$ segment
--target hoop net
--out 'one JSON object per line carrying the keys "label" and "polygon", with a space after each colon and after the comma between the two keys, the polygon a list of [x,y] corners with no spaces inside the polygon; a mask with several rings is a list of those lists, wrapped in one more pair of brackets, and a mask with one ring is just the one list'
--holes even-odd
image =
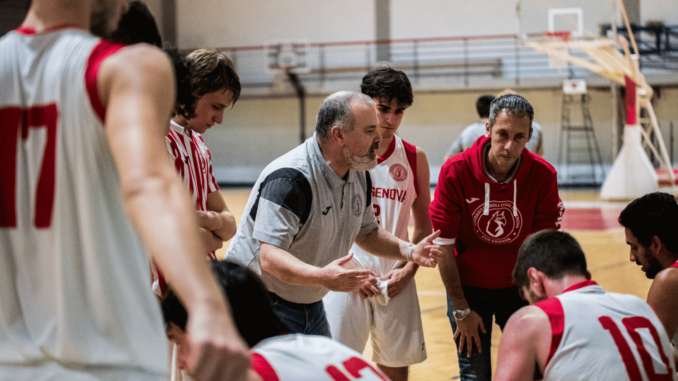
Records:
{"label": "hoop net", "polygon": [[[571,31],[555,31],[553,32],[544,32],[543,35],[545,41],[554,42],[566,42],[570,40],[571,36]],[[567,61],[553,56],[549,55],[549,68],[556,69],[567,69],[568,65]],[[568,53],[568,49],[566,44],[554,44],[554,49],[562,52],[566,54]]]}

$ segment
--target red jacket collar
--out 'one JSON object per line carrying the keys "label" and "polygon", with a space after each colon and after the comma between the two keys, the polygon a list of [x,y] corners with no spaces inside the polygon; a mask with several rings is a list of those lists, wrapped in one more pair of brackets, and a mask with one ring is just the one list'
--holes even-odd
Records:
{"label": "red jacket collar", "polygon": [[[498,183],[490,179],[485,172],[483,165],[483,149],[486,144],[490,144],[490,137],[483,135],[477,139],[473,145],[462,153],[466,161],[472,164],[472,170],[476,179],[483,183],[498,184]],[[524,149],[521,155],[521,162],[516,174],[514,175],[513,179],[518,180],[519,184],[528,176],[530,167],[531,167],[534,161],[534,154],[527,149]]]}

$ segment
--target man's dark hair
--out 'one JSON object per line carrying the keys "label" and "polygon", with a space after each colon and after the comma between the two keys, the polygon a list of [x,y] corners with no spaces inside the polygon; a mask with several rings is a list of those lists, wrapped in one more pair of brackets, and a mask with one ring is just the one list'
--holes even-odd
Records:
{"label": "man's dark hair", "polygon": [[[289,332],[273,311],[268,293],[260,279],[250,270],[239,264],[228,261],[213,261],[212,270],[229,301],[235,324],[240,334],[251,348],[262,340]],[[163,315],[167,326],[170,322],[185,331],[188,318],[186,309],[171,290],[162,304]]]}
{"label": "man's dark hair", "polygon": [[188,54],[187,59],[191,75],[191,86],[193,94],[198,98],[202,97],[205,94],[221,90],[225,91],[230,90],[233,92],[233,100],[232,105],[235,105],[240,95],[242,87],[233,63],[228,57],[216,49],[199,49]]}
{"label": "man's dark hair", "polygon": [[660,240],[672,254],[678,254],[678,204],[674,196],[666,193],[658,192],[654,192],[641,197],[631,202],[621,213],[618,220],[621,225],[630,230],[640,243],[646,247],[650,245],[653,237],[657,236]]}
{"label": "man's dark hair", "polygon": [[483,95],[477,99],[476,104],[476,109],[478,114],[480,118],[489,118],[490,112],[490,108],[491,104],[495,97],[491,95]]}
{"label": "man's dark hair", "polygon": [[361,92],[371,98],[375,98],[384,103],[389,105],[393,99],[396,99],[400,107],[406,108],[412,105],[413,101],[413,94],[411,84],[406,74],[402,71],[393,69],[388,66],[384,66],[367,73],[362,79]]}
{"label": "man's dark hair", "polygon": [[139,43],[147,43],[158,47],[162,47],[162,40],[156,22],[147,5],[140,1],[131,1],[129,5],[129,10],[121,18],[117,29],[110,38],[114,41],[127,45]]}
{"label": "man's dark hair", "polygon": [[533,267],[542,272],[550,279],[555,280],[561,279],[566,275],[575,275],[588,276],[585,254],[576,239],[567,233],[555,230],[542,230],[527,237],[519,249],[518,258],[513,271],[513,281],[520,289],[522,286],[529,287],[529,280],[527,274],[528,269]]}
{"label": "man's dark hair", "polygon": [[524,98],[518,95],[512,94],[507,94],[493,100],[490,105],[489,122],[490,129],[496,121],[497,116],[504,112],[508,115],[520,118],[528,115],[530,122],[530,131],[532,128],[532,122],[534,118],[534,110],[530,103]]}
{"label": "man's dark hair", "polygon": [[180,54],[176,48],[167,45],[163,50],[169,57],[174,69],[176,89],[176,94],[177,98],[175,103],[174,112],[188,119],[194,118],[197,99],[193,94],[191,90],[191,78],[186,59]]}

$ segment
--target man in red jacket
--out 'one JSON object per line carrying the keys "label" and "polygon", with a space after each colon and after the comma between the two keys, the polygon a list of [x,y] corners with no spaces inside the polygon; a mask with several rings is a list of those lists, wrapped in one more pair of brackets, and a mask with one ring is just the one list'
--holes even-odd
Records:
{"label": "man in red jacket", "polygon": [[512,271],[516,262],[519,247],[529,234],[544,229],[559,229],[564,209],[558,194],[556,170],[539,156],[524,149],[532,134],[533,109],[527,100],[517,95],[506,95],[492,101],[486,136],[481,137],[467,150],[450,158],[442,167],[434,199],[429,212],[435,230],[442,230],[436,243],[442,245],[443,259],[440,263],[440,273],[448,295],[448,313],[459,352],[460,375],[462,380],[491,380],[491,360],[490,355],[492,316],[502,329],[513,312],[525,305],[512,281]]}

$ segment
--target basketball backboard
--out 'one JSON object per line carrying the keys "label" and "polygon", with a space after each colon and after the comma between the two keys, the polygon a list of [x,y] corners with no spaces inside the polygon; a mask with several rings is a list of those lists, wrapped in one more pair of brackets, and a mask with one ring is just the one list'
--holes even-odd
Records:
{"label": "basketball backboard", "polygon": [[296,40],[294,41],[279,41],[267,43],[264,50],[266,67],[269,72],[276,73],[290,71],[300,74],[310,72],[311,68],[308,58],[309,46],[308,41],[302,40]]}
{"label": "basketball backboard", "polygon": [[601,26],[611,24],[614,16],[618,22],[618,12],[615,7],[614,0],[517,0],[517,14],[519,29],[519,34],[523,39],[528,40],[539,38],[548,32],[569,32],[571,39],[592,39],[601,37]]}

